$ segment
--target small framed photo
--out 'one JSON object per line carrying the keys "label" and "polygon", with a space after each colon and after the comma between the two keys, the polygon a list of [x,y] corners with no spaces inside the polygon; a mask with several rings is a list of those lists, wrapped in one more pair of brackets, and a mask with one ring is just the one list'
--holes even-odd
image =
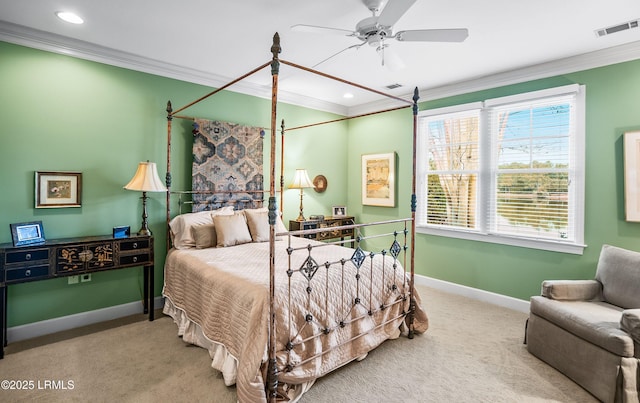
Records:
{"label": "small framed photo", "polygon": [[14,246],[35,245],[45,243],[45,238],[42,223],[41,221],[33,221],[35,222],[18,223],[10,224],[13,243]]}
{"label": "small framed photo", "polygon": [[346,216],[347,214],[347,210],[345,206],[333,206],[332,209],[332,215],[335,216]]}
{"label": "small framed photo", "polygon": [[74,207],[81,207],[82,181],[82,173],[78,172],[57,172],[35,171],[35,208],[51,208]]}
{"label": "small framed photo", "polygon": [[113,227],[113,238],[126,238],[130,236],[130,226],[120,226],[116,227]]}

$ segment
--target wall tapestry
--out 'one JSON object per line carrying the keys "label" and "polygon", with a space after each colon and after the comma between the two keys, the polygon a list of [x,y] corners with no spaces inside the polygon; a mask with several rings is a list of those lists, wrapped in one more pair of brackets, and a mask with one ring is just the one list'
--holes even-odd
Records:
{"label": "wall tapestry", "polygon": [[[233,205],[238,209],[255,206],[253,202],[263,200],[263,192],[254,192],[263,190],[263,144],[264,132],[262,128],[246,126],[234,123],[195,119],[193,133],[194,137],[193,146],[192,191],[216,191],[216,194],[194,194],[192,211],[212,210],[227,205]],[[246,193],[242,191],[251,191]]]}

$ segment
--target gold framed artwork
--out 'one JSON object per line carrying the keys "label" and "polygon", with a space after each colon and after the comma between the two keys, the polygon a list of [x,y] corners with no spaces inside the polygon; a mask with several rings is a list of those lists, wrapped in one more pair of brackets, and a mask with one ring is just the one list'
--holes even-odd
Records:
{"label": "gold framed artwork", "polygon": [[82,173],[78,172],[63,172],[41,171],[35,171],[35,208],[52,208],[75,207],[81,207],[82,181]]}
{"label": "gold framed artwork", "polygon": [[625,132],[623,136],[624,146],[624,154],[625,208],[625,215],[626,221],[636,222],[640,221],[640,131],[633,131],[631,132]]}
{"label": "gold framed artwork", "polygon": [[395,175],[396,155],[394,151],[390,153],[362,155],[362,205],[389,207],[395,207]]}

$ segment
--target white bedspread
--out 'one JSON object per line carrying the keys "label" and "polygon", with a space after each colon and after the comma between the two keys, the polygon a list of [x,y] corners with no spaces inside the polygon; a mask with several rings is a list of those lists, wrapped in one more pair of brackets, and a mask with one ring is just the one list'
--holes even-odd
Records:
{"label": "white bedspread", "polygon": [[[277,323],[276,346],[281,387],[309,383],[328,372],[364,355],[387,339],[397,337],[404,324],[402,313],[409,309],[409,299],[402,300],[402,294],[408,285],[402,267],[393,268],[393,259],[389,256],[366,257],[359,271],[349,260],[355,250],[328,244],[312,250],[312,258],[319,267],[310,281],[298,271],[310,254],[306,249],[287,255],[288,240],[276,241],[276,319]],[[165,312],[173,316],[180,327],[181,335],[190,324],[201,334],[184,340],[209,348],[216,368],[227,373],[224,378],[228,384],[234,382],[229,369],[231,355],[237,363],[236,387],[239,402],[255,402],[266,401],[263,376],[267,361],[269,306],[269,243],[251,243],[224,248],[170,250],[166,258],[163,295],[168,299]],[[425,332],[429,322],[416,294],[417,308],[414,325],[417,332]],[[297,247],[318,242],[292,237],[292,246]],[[343,277],[342,264],[332,265],[328,270],[323,263],[338,261],[345,258]],[[295,273],[290,277],[286,273],[289,261]],[[327,334],[301,342],[310,336],[322,333],[328,328]],[[286,347],[290,341],[295,346],[289,352]],[[376,329],[375,323],[386,323]]]}

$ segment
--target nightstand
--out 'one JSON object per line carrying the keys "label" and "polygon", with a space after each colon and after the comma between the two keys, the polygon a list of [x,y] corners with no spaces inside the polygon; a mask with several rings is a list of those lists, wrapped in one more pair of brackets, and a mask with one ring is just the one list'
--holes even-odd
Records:
{"label": "nightstand", "polygon": [[[352,216],[327,216],[322,220],[309,220],[303,221],[289,220],[289,230],[292,231],[336,227],[355,224],[355,218]],[[353,228],[337,230],[329,231],[331,230],[304,235],[305,238],[321,240],[328,240],[338,238],[343,240],[347,237],[354,239],[355,233]]]}
{"label": "nightstand", "polygon": [[108,235],[77,238],[53,239],[39,245],[14,247],[13,244],[0,244],[0,322],[2,326],[0,350],[0,360],[4,355],[4,348],[7,344],[7,293],[9,285],[89,273],[133,267],[142,266],[144,279],[143,312],[149,315],[149,320],[154,321],[154,238],[150,236],[132,236],[124,238],[117,238]]}

